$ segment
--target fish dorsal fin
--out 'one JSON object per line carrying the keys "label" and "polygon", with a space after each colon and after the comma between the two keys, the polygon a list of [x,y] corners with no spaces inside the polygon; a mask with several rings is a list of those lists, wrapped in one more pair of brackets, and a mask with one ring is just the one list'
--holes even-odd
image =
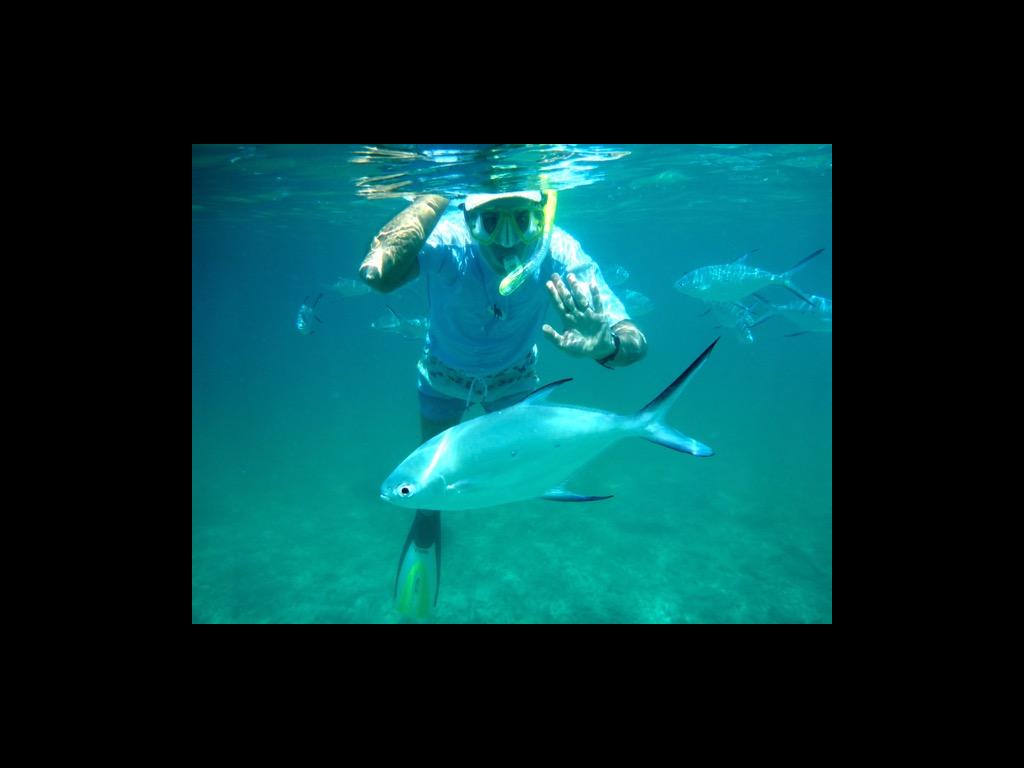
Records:
{"label": "fish dorsal fin", "polygon": [[750,254],[755,252],[760,249],[753,249],[753,250],[745,253],[740,256],[731,263],[740,264],[745,263]]}
{"label": "fish dorsal fin", "polygon": [[564,379],[555,381],[545,385],[535,390],[520,402],[520,404],[536,404],[543,401],[558,387],[572,380],[572,378],[566,378]]}

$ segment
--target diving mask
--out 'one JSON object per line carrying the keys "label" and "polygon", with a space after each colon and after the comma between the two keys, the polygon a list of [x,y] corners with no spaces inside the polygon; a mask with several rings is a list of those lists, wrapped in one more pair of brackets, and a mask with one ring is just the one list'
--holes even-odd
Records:
{"label": "diving mask", "polygon": [[499,295],[508,296],[520,287],[529,275],[544,259],[549,249],[558,195],[553,189],[544,193],[540,191],[527,191],[468,195],[463,206],[467,227],[474,240],[483,246],[497,247],[511,252],[493,254],[500,259],[506,275],[499,285]]}
{"label": "diving mask", "polygon": [[507,249],[522,244],[531,244],[544,234],[544,210],[538,206],[522,207],[521,202],[516,201],[513,207],[489,206],[465,212],[466,222],[471,235],[478,242],[485,245],[497,245]]}

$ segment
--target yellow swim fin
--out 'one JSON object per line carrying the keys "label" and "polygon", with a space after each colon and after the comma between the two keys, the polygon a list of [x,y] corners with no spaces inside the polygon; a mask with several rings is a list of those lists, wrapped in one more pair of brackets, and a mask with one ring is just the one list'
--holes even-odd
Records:
{"label": "yellow swim fin", "polygon": [[440,512],[418,510],[403,548],[396,577],[394,594],[395,606],[402,615],[414,619],[428,618],[436,605],[439,593],[441,553]]}

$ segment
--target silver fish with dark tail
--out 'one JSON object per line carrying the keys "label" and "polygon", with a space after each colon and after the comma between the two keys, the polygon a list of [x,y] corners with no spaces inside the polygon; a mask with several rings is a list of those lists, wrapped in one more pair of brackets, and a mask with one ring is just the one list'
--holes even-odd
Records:
{"label": "silver fish with dark tail", "polygon": [[569,405],[548,405],[544,401],[556,387],[572,379],[565,379],[544,386],[514,406],[479,417],[450,428],[417,448],[391,473],[381,486],[381,499],[398,506],[443,511],[481,508],[534,498],[578,502],[599,500],[610,497],[576,494],[561,487],[566,478],[610,446],[627,437],[638,437],[690,455],[703,457],[713,455],[709,447],[663,423],[687,381],[704,363],[719,339],[715,340],[659,395],[635,415],[625,416],[605,411]]}
{"label": "silver fish with dark tail", "polygon": [[761,289],[774,284],[779,285],[789,290],[807,303],[811,303],[809,298],[793,284],[791,277],[811,260],[826,249],[822,248],[805,257],[786,272],[777,274],[755,267],[748,266],[745,262],[749,254],[745,254],[731,263],[701,267],[686,274],[674,283],[676,290],[686,295],[704,300],[729,303],[737,302]]}

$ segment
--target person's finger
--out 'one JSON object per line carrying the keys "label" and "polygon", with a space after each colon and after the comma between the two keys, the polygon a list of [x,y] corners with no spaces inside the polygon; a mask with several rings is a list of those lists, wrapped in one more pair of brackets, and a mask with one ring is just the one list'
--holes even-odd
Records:
{"label": "person's finger", "polygon": [[552,280],[548,280],[546,286],[557,310],[563,315],[569,314],[563,302],[560,294],[556,286]]}
{"label": "person's finger", "polygon": [[571,291],[577,311],[583,312],[590,307],[590,302],[587,287],[577,279],[574,275],[570,275],[568,279],[569,287]]}
{"label": "person's finger", "polygon": [[560,278],[556,280],[553,278],[555,285],[566,311],[566,316],[571,316],[576,310],[576,304],[568,288]]}
{"label": "person's finger", "polygon": [[564,337],[557,332],[553,327],[547,324],[543,324],[542,330],[546,338],[547,338],[558,347],[562,347]]}
{"label": "person's finger", "polygon": [[592,280],[590,286],[591,305],[594,313],[597,314],[603,314],[604,310],[601,295],[597,285],[596,280]]}
{"label": "person's finger", "polygon": [[562,336],[560,342],[560,348],[564,351],[574,356],[580,356],[584,355],[584,339],[578,332],[573,329],[568,329]]}

